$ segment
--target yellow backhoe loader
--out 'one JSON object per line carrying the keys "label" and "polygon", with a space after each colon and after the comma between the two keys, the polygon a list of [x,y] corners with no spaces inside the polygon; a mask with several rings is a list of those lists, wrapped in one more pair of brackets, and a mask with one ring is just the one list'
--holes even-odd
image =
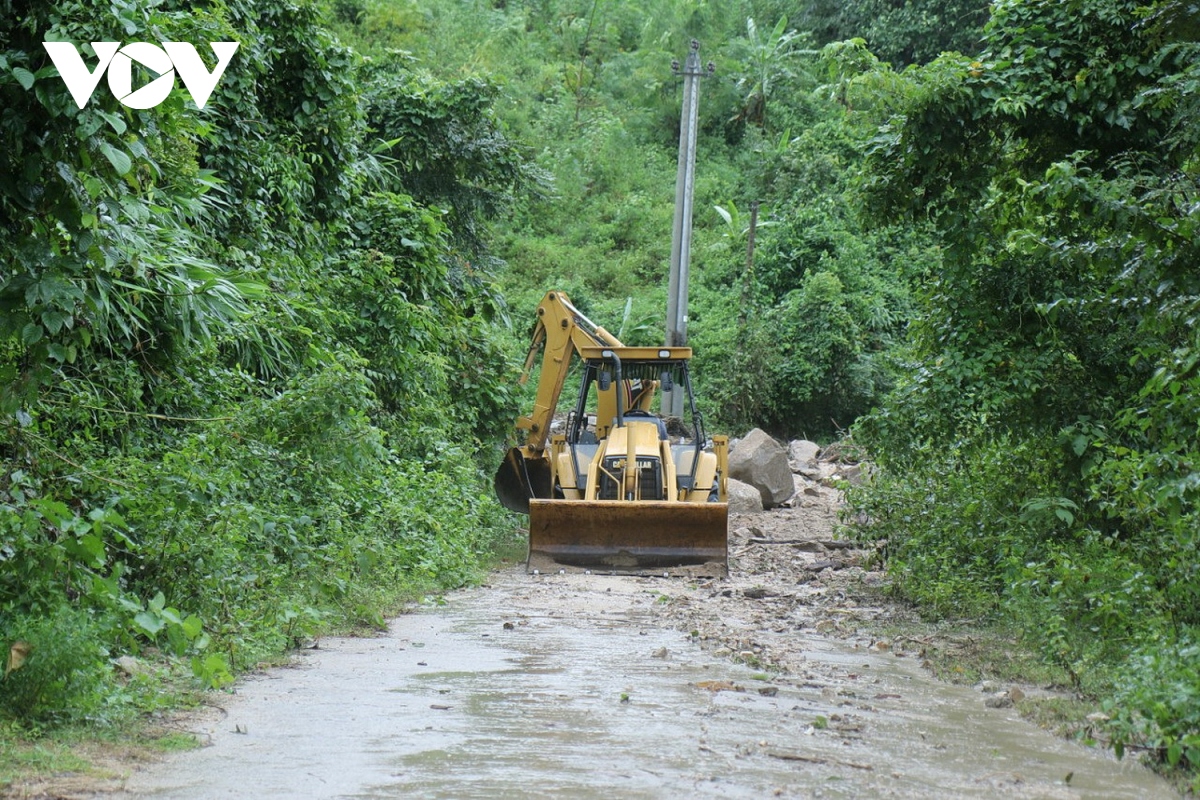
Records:
{"label": "yellow backhoe loader", "polygon": [[[550,291],[541,301],[521,383],[527,380],[541,349],[543,356],[533,412],[518,419],[516,429],[525,432],[525,444],[510,449],[494,480],[497,495],[506,508],[529,515],[529,570],[567,566],[619,572],[642,572],[678,568],[721,574],[727,571],[727,436],[707,438],[692,393],[688,370],[690,347],[628,347],[580,313],[562,291]],[[555,419],[556,408],[577,355],[582,366],[577,402],[564,421]],[[653,410],[659,391],[684,392],[685,408],[682,418],[665,418]],[[560,432],[552,432],[552,424],[561,425]]]}

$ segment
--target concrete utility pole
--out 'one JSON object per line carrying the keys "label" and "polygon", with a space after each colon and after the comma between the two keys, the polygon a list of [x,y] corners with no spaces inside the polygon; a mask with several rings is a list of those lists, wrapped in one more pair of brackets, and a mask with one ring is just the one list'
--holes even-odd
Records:
{"label": "concrete utility pole", "polygon": [[[684,77],[679,154],[667,307],[666,346],[686,346],[688,278],[692,224],[692,212],[699,97],[699,78],[713,73],[716,67],[710,62],[705,70],[701,68],[699,54],[700,43],[692,39],[690,51],[681,71],[677,60],[672,66],[673,72]],[[682,417],[684,392],[681,386],[669,392],[663,392],[662,409],[664,415]]]}

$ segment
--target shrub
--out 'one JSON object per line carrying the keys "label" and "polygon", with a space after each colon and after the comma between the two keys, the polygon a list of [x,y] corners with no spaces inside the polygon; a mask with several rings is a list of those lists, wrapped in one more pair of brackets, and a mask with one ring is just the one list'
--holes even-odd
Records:
{"label": "shrub", "polygon": [[[1107,724],[1116,753],[1121,756],[1130,745],[1149,747],[1159,759],[1173,767],[1183,765],[1195,770],[1200,767],[1200,643],[1193,628],[1174,643],[1155,642],[1138,649],[1127,661],[1113,698],[1104,705],[1111,718]],[[1193,781],[1193,791],[1200,789],[1200,778]]]}
{"label": "shrub", "polygon": [[113,683],[113,675],[101,629],[89,612],[63,605],[46,615],[18,615],[0,622],[0,641],[6,661],[4,675],[0,682],[0,710],[25,725],[76,721],[91,718],[100,710]]}
{"label": "shrub", "polygon": [[[1064,534],[1065,522],[1054,515],[1031,514],[1030,508],[1044,499],[1052,455],[1033,444],[1004,437],[927,443],[913,448],[900,462],[890,463],[867,484],[852,489],[848,497],[853,508],[867,523],[856,530],[864,540],[884,542],[898,592],[924,605],[929,613],[945,616],[993,612],[1023,565],[1042,557],[1048,544]],[[860,440],[869,438],[870,426],[863,426]]]}

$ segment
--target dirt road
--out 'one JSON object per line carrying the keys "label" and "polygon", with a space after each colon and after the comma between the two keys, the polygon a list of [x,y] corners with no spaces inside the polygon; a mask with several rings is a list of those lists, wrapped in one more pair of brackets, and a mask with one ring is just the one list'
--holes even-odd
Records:
{"label": "dirt road", "polygon": [[516,567],[497,573],[489,585],[459,592],[394,621],[388,635],[377,639],[332,639],[298,655],[295,665],[250,678],[196,726],[207,746],[133,773],[114,796],[135,798],[616,797],[914,797],[1137,798],[1174,796],[1167,785],[1139,766],[1055,737],[1020,719],[1015,709],[986,707],[987,693],[934,681],[904,649],[854,633],[859,618],[887,613],[849,600],[845,588],[884,579],[861,568],[861,555],[832,540],[833,496],[817,493],[798,507],[734,520],[732,576],[727,580],[569,574],[529,575]]}

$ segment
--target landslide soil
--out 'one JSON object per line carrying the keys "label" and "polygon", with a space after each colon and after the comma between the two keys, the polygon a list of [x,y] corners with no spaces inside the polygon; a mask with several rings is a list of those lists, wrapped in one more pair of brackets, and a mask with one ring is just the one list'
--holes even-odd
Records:
{"label": "landslide soil", "polygon": [[[912,622],[907,612],[888,602],[873,555],[836,538],[839,491],[810,481],[784,509],[731,516],[729,577],[528,574],[517,565],[498,571],[486,586],[450,594],[442,607],[423,608],[397,619],[381,639],[328,639],[297,655],[294,666],[247,679],[234,694],[214,697],[209,711],[172,723],[195,732],[205,748],[156,763],[143,748],[89,755],[100,768],[89,773],[52,776],[12,785],[9,796],[47,798],[230,796],[219,781],[280,780],[265,796],[295,796],[284,765],[288,757],[313,769],[309,796],[487,796],[491,786],[536,796],[532,754],[504,763],[503,754],[559,747],[590,754],[596,737],[612,734],[610,758],[622,765],[669,742],[679,753],[662,752],[663,766],[615,771],[627,782],[624,796],[780,796],[931,796],[931,786],[962,797],[1172,797],[1169,787],[1135,765],[1046,735],[1020,720],[1010,700],[1054,691],[1032,685],[956,687],[934,681],[920,666],[927,648],[949,645],[932,632],[880,635],[898,620]],[[288,704],[299,707],[297,720],[332,714],[309,754],[286,714]],[[317,779],[338,783],[339,772],[317,772],[322,753],[340,748],[334,759],[350,769],[341,788],[320,790]],[[604,796],[604,779],[583,773],[561,796]],[[382,744],[398,760],[382,771],[364,755]],[[458,763],[459,779],[478,769],[478,783],[451,783],[440,763]],[[275,726],[294,736],[284,749],[274,746],[266,733]],[[259,748],[242,767],[233,748]],[[562,766],[550,764],[544,779],[562,782]],[[361,713],[346,714],[342,684]],[[479,688],[503,684],[510,672],[520,689]],[[620,731],[639,713],[646,715],[632,733]],[[357,739],[348,727],[375,726]],[[579,770],[592,757],[569,760]]]}

